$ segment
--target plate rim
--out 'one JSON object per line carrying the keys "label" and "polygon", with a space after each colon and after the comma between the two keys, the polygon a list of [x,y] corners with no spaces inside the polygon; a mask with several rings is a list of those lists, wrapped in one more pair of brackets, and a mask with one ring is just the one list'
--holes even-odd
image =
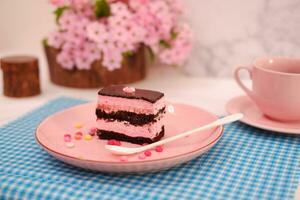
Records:
{"label": "plate rim", "polygon": [[[250,118],[243,117],[240,121],[248,125],[252,126],[256,128],[258,128],[269,131],[273,131],[278,133],[287,134],[300,135],[300,128],[299,130],[293,129],[287,128],[289,129],[283,128],[273,128],[269,126],[265,125],[262,125],[254,122],[250,120],[246,120]],[[225,104],[226,111],[228,114],[232,114],[235,112],[231,112],[229,107],[230,107],[231,104],[238,99],[249,98],[247,99],[252,100],[246,95],[238,95],[240,96],[236,96],[227,101],[226,106]]]}
{"label": "plate rim", "polygon": [[[108,161],[101,161],[85,159],[80,158],[64,154],[51,149],[45,145],[40,141],[39,140],[37,134],[38,134],[38,130],[42,123],[45,123],[49,118],[66,111],[69,110],[85,105],[94,103],[96,102],[89,102],[70,107],[60,111],[54,113],[49,116],[41,121],[37,126],[35,130],[35,139],[38,145],[42,147],[44,150],[49,151],[55,154],[57,154],[61,156],[80,161],[84,161],[102,164],[111,164],[120,165],[120,162]],[[183,154],[179,154],[171,157],[163,158],[152,160],[131,161],[126,162],[122,162],[123,166],[125,163],[126,165],[135,164],[139,164],[164,161],[175,159],[183,156],[187,156],[191,154],[193,154],[206,148],[217,143],[220,140],[224,133],[224,125],[216,127],[213,131],[213,134],[217,132],[218,136],[212,141],[208,144],[192,151]],[[172,101],[172,105],[173,104],[178,104],[190,106],[195,107],[193,108],[199,109],[217,118],[218,118],[218,116],[206,110],[196,106],[188,104],[175,102]],[[171,103],[170,101],[167,101],[167,103]]]}

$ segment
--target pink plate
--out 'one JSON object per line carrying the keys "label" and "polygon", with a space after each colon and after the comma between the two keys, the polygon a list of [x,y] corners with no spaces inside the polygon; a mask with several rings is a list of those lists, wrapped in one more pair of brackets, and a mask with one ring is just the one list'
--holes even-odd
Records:
{"label": "pink plate", "polygon": [[242,120],[241,121],[249,125],[259,128],[267,130],[269,130],[277,132],[293,134],[300,134],[300,122],[293,122],[289,123],[285,122],[281,122],[272,120],[264,115],[262,113],[258,108],[256,105],[249,97],[245,96],[242,96],[231,99],[226,106],[227,112],[231,114],[234,113],[240,112],[244,114],[244,116]]}
{"label": "pink plate", "polygon": [[[39,145],[47,151],[51,155],[62,161],[80,167],[105,172],[136,172],[157,171],[169,168],[188,161],[202,154],[211,148],[221,137],[223,131],[223,127],[214,128],[165,145],[162,152],[151,151],[151,156],[141,159],[139,155],[132,155],[125,157],[117,156],[112,154],[103,147],[108,142],[105,140],[100,140],[94,135],[90,141],[83,138],[77,141],[74,137],[76,132],[81,131],[84,135],[88,133],[91,127],[97,127],[95,112],[95,103],[87,103],[64,110],[53,115],[44,120],[38,127],[36,131],[36,139]],[[171,104],[169,103],[166,116],[165,129],[165,137],[169,137],[200,126],[208,123],[217,119],[215,115],[196,107],[188,105],[175,103]],[[67,146],[63,136],[66,134],[71,134],[71,140],[74,144],[74,147]],[[122,146],[138,146],[136,145],[122,142]]]}

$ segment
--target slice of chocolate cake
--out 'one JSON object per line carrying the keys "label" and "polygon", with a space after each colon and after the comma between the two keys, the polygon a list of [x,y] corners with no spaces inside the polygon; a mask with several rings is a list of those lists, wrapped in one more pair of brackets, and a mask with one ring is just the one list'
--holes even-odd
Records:
{"label": "slice of chocolate cake", "polygon": [[161,139],[164,135],[164,130],[163,119],[166,107],[163,93],[149,90],[135,89],[131,87],[117,86],[110,86],[102,89],[98,92],[98,104],[96,110],[97,122],[99,128],[97,134],[100,139],[114,139],[139,144],[152,143]]}

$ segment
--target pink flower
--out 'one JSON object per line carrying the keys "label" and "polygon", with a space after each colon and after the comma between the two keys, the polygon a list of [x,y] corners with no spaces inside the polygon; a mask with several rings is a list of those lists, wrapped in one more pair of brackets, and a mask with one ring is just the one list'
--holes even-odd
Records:
{"label": "pink flower", "polygon": [[128,6],[123,3],[119,2],[111,5],[111,10],[112,14],[113,15],[108,18],[108,23],[110,28],[116,28],[120,26],[124,27],[131,23],[133,19],[133,13],[129,11]]}
{"label": "pink flower", "polygon": [[167,0],[168,4],[172,10],[172,13],[173,11],[176,15],[180,15],[184,14],[185,10],[181,0]]}
{"label": "pink flower", "polygon": [[133,43],[124,41],[120,41],[116,42],[116,45],[115,45],[118,50],[122,52],[134,51],[136,47]]}
{"label": "pink flower", "polygon": [[[73,59],[73,66],[74,64],[77,69],[83,70],[90,69],[92,63],[96,60],[101,58],[101,54],[94,43],[90,42],[82,43],[79,45],[74,44],[69,42],[70,43],[65,43],[62,48],[62,52],[64,52],[64,53],[61,59],[60,63],[64,62],[68,63],[68,59],[66,58]],[[67,67],[68,69],[68,64],[64,64],[66,69]]]}
{"label": "pink flower", "polygon": [[116,42],[114,38],[115,37],[111,37],[111,34],[107,33],[103,34],[98,38],[98,41],[96,41],[97,48],[103,51],[106,51],[110,49],[114,49],[115,48],[115,44]]}
{"label": "pink flower", "polygon": [[159,59],[164,63],[170,65],[182,65],[186,59],[187,56],[190,52],[191,48],[191,44],[183,44],[185,45],[176,44],[176,45],[169,49],[165,49],[160,52],[159,55]]}
{"label": "pink flower", "polygon": [[77,29],[73,30],[70,30],[66,32],[65,33],[65,38],[66,42],[73,43],[75,45],[79,45],[85,41],[85,37],[78,32],[74,31]]}
{"label": "pink flower", "polygon": [[62,32],[56,31],[54,31],[50,33],[47,38],[47,44],[55,48],[59,49],[63,43],[64,41],[64,33]]}
{"label": "pink flower", "polygon": [[129,12],[128,8],[126,4],[122,2],[115,2],[117,3],[112,3],[110,6],[111,13],[114,15],[119,15],[121,13],[129,13]]}
{"label": "pink flower", "polygon": [[[78,46],[72,50],[74,57],[78,58],[80,60],[77,62],[92,62],[96,60],[101,58],[101,53],[98,49],[95,43],[89,42],[85,42]],[[84,69],[84,66],[83,67]]]}
{"label": "pink flower", "polygon": [[140,4],[144,5],[149,4],[150,0],[137,0],[141,3]]}
{"label": "pink flower", "polygon": [[149,3],[150,10],[152,13],[157,14],[164,13],[168,13],[170,12],[168,4],[164,1],[153,1],[150,5]]}
{"label": "pink flower", "polygon": [[109,16],[108,22],[109,28],[112,29],[117,28],[121,26],[121,27],[125,27],[129,24],[130,20],[129,20],[129,16],[127,16],[128,18],[126,19],[124,19],[120,16],[111,16],[110,18]]}
{"label": "pink flower", "polygon": [[74,60],[69,52],[63,51],[61,51],[58,55],[56,59],[59,64],[65,69],[66,69],[70,70],[74,68]]}
{"label": "pink flower", "polygon": [[121,27],[117,27],[119,28],[115,28],[114,31],[110,31],[112,32],[111,37],[116,41],[121,41],[125,42],[125,41],[129,43],[131,42],[130,34],[129,31],[128,32],[125,28]]}
{"label": "pink flower", "polygon": [[99,41],[100,38],[107,33],[106,28],[104,25],[98,22],[93,22],[88,25],[87,26],[87,37],[92,40],[96,42]]}
{"label": "pink flower", "polygon": [[[107,0],[110,6],[111,11],[111,15],[107,17],[97,18],[94,13],[95,6],[93,0],[50,0],[51,3],[57,7],[67,5],[68,9],[64,11],[58,22],[59,26],[58,31],[51,33],[48,37],[48,45],[62,50],[57,57],[57,61],[66,69],[72,69],[75,67],[81,70],[90,69],[93,62],[102,58],[102,65],[111,71],[120,68],[122,65],[123,54],[127,52],[134,52],[142,45],[148,46],[156,54],[160,61],[166,64],[183,64],[191,50],[192,44],[191,45],[192,35],[189,25],[178,23],[183,10],[179,0]],[[170,44],[168,48],[160,43],[162,39]]]}
{"label": "pink flower", "polygon": [[62,46],[62,50],[65,51],[72,52],[75,48],[76,50],[76,45],[74,43],[65,41],[63,45]]}
{"label": "pink flower", "polygon": [[104,53],[102,64],[110,71],[121,68],[122,58],[121,52],[115,49],[112,49],[105,52]]}
{"label": "pink flower", "polygon": [[166,40],[170,39],[171,35],[172,34],[170,34],[172,30],[172,26],[171,26],[167,23],[163,24],[161,24],[160,29],[159,28],[158,33],[162,39],[168,39]]}
{"label": "pink flower", "polygon": [[101,58],[101,53],[99,49],[98,49],[96,44],[91,42],[87,42],[86,44],[85,42],[83,46],[79,48],[80,50],[80,55],[78,56],[83,55],[89,59],[87,60],[91,60],[93,61]]}
{"label": "pink flower", "polygon": [[80,15],[82,16],[78,16],[78,20],[77,21],[74,25],[74,30],[72,31],[74,31],[81,35],[86,35],[87,31],[87,27],[90,23],[90,21],[87,17]]}
{"label": "pink flower", "polygon": [[90,0],[69,0],[71,4],[71,6],[77,10],[79,10],[83,8],[90,3]]}
{"label": "pink flower", "polygon": [[182,40],[189,41],[191,40],[193,36],[191,28],[186,24],[184,23],[179,25],[178,25],[174,27],[174,33],[175,31],[178,35],[177,34],[177,39]]}
{"label": "pink flower", "polygon": [[148,5],[149,4],[151,0],[130,0],[129,3],[130,7],[135,10],[137,10]]}
{"label": "pink flower", "polygon": [[170,65],[173,63],[173,55],[171,50],[167,49],[168,50],[165,50],[161,52],[160,51],[159,58],[163,63]]}
{"label": "pink flower", "polygon": [[86,46],[85,53],[89,59],[90,58],[92,60],[97,60],[101,58],[101,53],[97,47],[97,45],[93,43],[87,43]]}
{"label": "pink flower", "polygon": [[129,31],[130,36],[129,36],[131,39],[132,40],[136,43],[140,43],[144,41],[145,39],[146,34],[146,30],[142,28],[138,27],[134,27],[130,30]]}
{"label": "pink flower", "polygon": [[83,15],[87,17],[92,18],[94,14],[94,9],[92,5],[87,4],[87,5],[82,8],[81,11]]}
{"label": "pink flower", "polygon": [[155,24],[155,18],[153,14],[147,9],[146,8],[142,8],[140,9],[139,9],[135,12],[134,17],[134,18],[137,23],[138,24],[144,27],[144,28],[148,28],[146,27],[151,26]]}
{"label": "pink flower", "polygon": [[150,46],[156,44],[160,41],[160,38],[156,30],[152,27],[150,28],[149,26],[148,29],[145,35],[144,43]]}
{"label": "pink flower", "polygon": [[59,19],[58,23],[59,23],[61,29],[63,30],[67,30],[74,27],[77,22],[78,18],[77,20],[77,15],[71,11],[69,10],[65,10],[67,11],[64,11],[62,15]]}
{"label": "pink flower", "polygon": [[80,57],[75,57],[75,60],[76,68],[80,70],[89,70],[93,61],[93,60],[85,55],[81,55]]}
{"label": "pink flower", "polygon": [[69,5],[70,1],[69,3],[69,0],[50,0],[50,3],[55,6],[58,7],[62,7],[68,5]]}

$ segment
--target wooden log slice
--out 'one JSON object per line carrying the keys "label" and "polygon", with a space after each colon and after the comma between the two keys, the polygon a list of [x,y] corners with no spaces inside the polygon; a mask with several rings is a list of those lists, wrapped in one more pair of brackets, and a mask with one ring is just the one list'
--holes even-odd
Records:
{"label": "wooden log slice", "polygon": [[1,64],[1,68],[3,71],[3,91],[4,95],[11,97],[25,97],[40,94],[40,88],[39,71],[38,60],[36,57],[28,56],[12,56],[8,57],[3,57],[0,62]]}

